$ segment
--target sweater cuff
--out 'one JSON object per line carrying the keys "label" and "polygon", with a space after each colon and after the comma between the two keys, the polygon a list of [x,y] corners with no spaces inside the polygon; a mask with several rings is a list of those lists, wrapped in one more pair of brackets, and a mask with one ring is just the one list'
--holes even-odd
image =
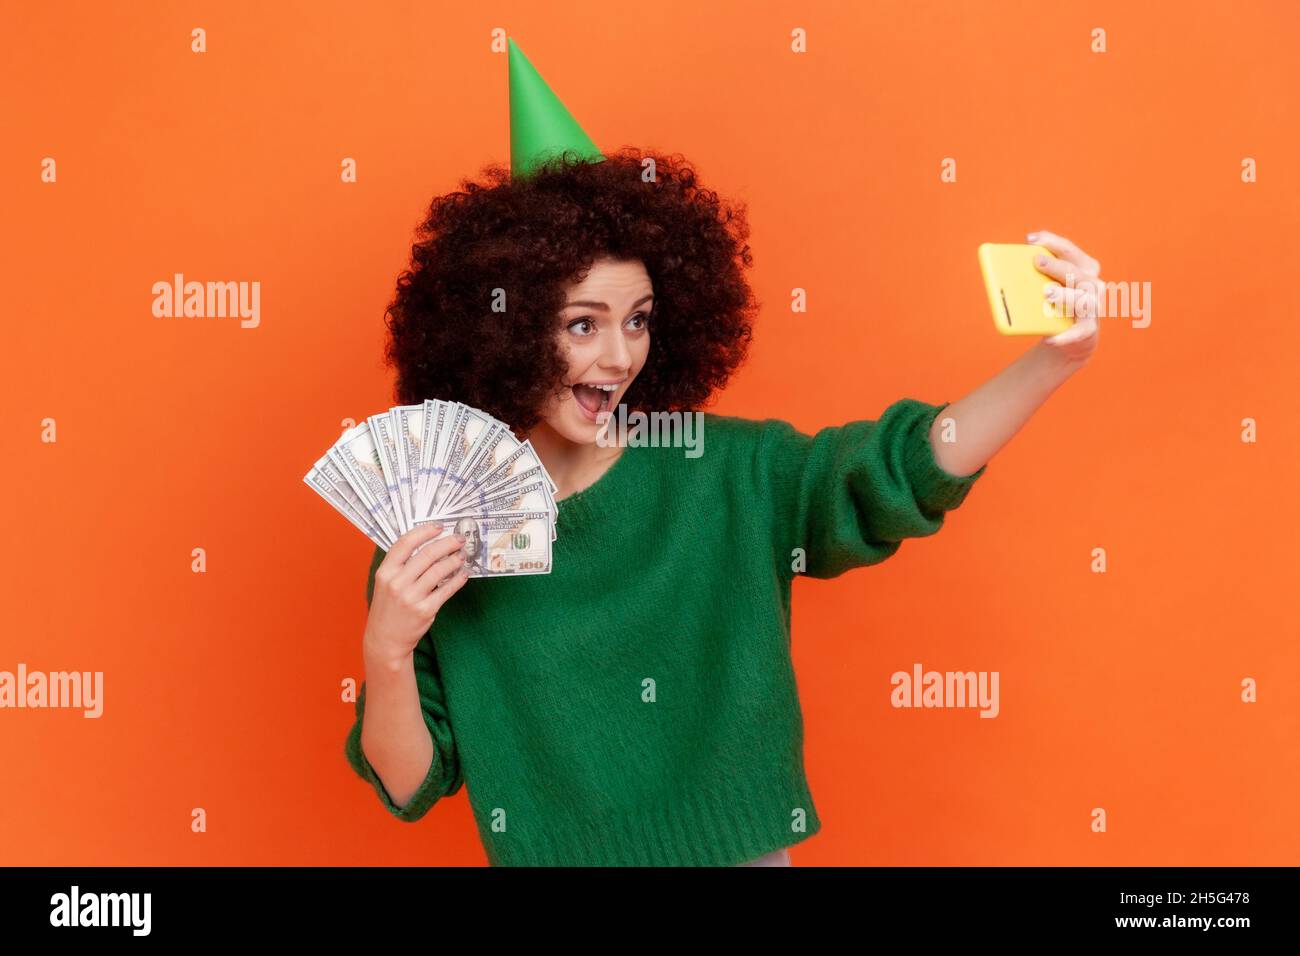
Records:
{"label": "sweater cuff", "polygon": [[346,755],[354,770],[364,779],[371,783],[381,802],[390,814],[405,822],[414,822],[426,814],[439,797],[438,776],[440,756],[435,745],[431,763],[425,778],[405,806],[399,806],[392,800],[383,783],[366,756],[360,744],[360,721],[349,735],[345,751]]}
{"label": "sweater cuff", "polygon": [[963,502],[970,489],[987,468],[987,463],[970,475],[958,476],[945,471],[937,462],[929,435],[934,421],[950,403],[946,402],[933,408],[933,412],[920,417],[905,449],[905,465],[918,505],[931,514],[955,509]]}

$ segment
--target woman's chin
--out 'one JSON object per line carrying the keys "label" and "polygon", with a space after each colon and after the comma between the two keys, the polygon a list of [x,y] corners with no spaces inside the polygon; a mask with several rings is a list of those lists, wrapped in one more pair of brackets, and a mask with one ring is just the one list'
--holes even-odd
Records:
{"label": "woman's chin", "polygon": [[570,407],[563,409],[558,415],[545,420],[551,429],[566,440],[576,444],[595,444],[603,427],[602,423],[584,415],[582,410]]}

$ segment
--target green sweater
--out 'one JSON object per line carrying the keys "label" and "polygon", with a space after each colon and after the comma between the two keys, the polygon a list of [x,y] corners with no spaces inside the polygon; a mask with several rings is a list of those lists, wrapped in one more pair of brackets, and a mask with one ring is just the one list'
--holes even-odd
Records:
{"label": "green sweater", "polygon": [[[703,415],[703,454],[689,459],[681,447],[626,447],[612,466],[588,489],[560,501],[551,574],[470,581],[450,599],[413,652],[420,697],[436,753],[423,784],[404,808],[394,804],[359,746],[366,690],[362,684],[345,750],[351,765],[398,820],[417,821],[440,799],[464,785],[491,865],[734,865],[801,841],[821,829],[803,766],[803,724],[790,652],[791,584],[797,573],[825,579],[891,557],[905,538],[934,534],[987,467],[960,478],[937,466],[927,432],[940,406],[902,398],[873,421],[856,421],[805,435],[784,421]],[[383,550],[375,549],[367,587],[368,603]]]}

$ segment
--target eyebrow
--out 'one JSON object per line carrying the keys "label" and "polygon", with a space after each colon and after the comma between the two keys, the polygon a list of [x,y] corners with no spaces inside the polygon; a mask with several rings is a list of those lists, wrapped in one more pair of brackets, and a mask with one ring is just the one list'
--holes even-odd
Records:
{"label": "eyebrow", "polygon": [[[566,303],[562,308],[578,307],[578,306],[596,309],[607,312],[610,311],[608,305],[602,302],[589,300],[580,300]],[[632,308],[635,308],[654,298],[653,294],[648,294],[632,304]]]}

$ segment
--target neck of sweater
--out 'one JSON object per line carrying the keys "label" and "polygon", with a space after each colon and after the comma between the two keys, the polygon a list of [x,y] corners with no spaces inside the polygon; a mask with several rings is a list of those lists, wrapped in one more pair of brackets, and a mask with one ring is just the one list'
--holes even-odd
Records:
{"label": "neck of sweater", "polygon": [[584,489],[558,500],[557,534],[562,536],[581,533],[598,525],[606,511],[604,504],[607,500],[617,499],[624,488],[635,482],[635,474],[643,467],[645,453],[651,449],[628,446],[623,448],[619,456],[596,481]]}

